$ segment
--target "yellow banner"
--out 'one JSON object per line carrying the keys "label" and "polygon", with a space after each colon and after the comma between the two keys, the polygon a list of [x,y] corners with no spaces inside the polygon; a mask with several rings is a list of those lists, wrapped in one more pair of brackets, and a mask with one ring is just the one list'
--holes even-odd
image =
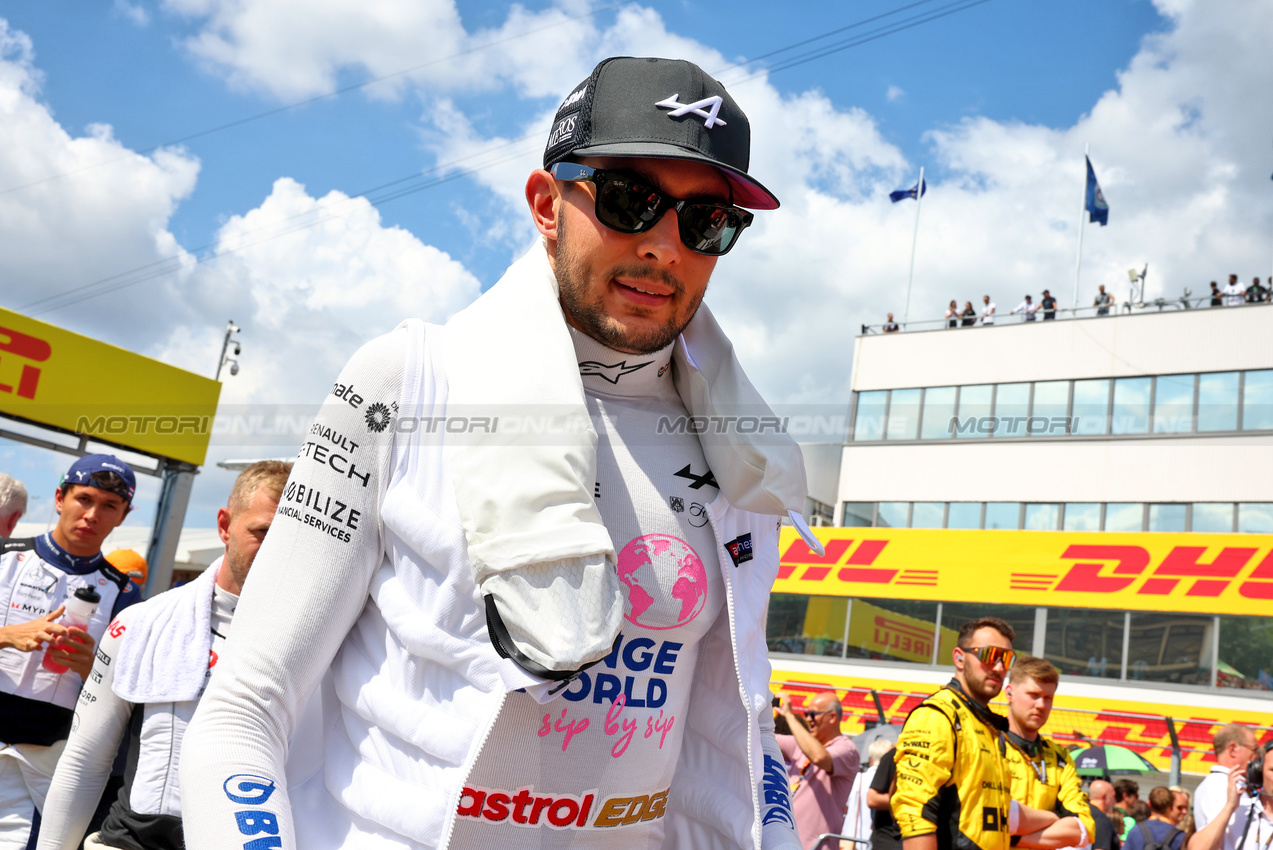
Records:
{"label": "yellow banner", "polygon": [[1273,536],[1249,534],[1063,532],[865,528],[814,528],[827,553],[820,558],[789,528],[783,528],[780,542],[781,568],[773,590],[777,593],[958,602],[988,602],[1042,606],[1268,616],[1273,595]]}
{"label": "yellow banner", "polygon": [[0,412],[145,452],[201,465],[205,460],[221,383],[137,354],[0,308]]}
{"label": "yellow banner", "polygon": [[[921,619],[892,612],[861,600],[853,600],[849,630],[849,646],[863,652],[927,664],[932,662],[935,624]],[[946,658],[955,646],[957,635],[955,630],[942,627],[942,645],[938,653],[939,658]]]}
{"label": "yellow banner", "polygon": [[[1238,722],[1252,726],[1259,742],[1273,741],[1268,714],[1224,709],[1198,709],[1176,704],[1156,703],[1142,697],[1117,700],[1072,696],[1066,693],[1066,680],[1063,676],[1052,712],[1041,732],[1067,748],[1095,743],[1109,743],[1134,749],[1162,771],[1169,770],[1172,751],[1167,719],[1172,718],[1182,750],[1182,769],[1188,773],[1205,774],[1215,762],[1211,747],[1214,735],[1225,723]],[[774,693],[790,693],[795,707],[803,707],[817,693],[833,689],[844,707],[842,733],[854,737],[880,717],[870,690],[875,690],[887,720],[900,727],[911,710],[937,689],[938,685],[882,679],[865,683],[860,677],[783,670],[781,659],[775,659],[771,687]],[[1006,704],[1001,697],[990,705],[998,714],[1006,714]]]}

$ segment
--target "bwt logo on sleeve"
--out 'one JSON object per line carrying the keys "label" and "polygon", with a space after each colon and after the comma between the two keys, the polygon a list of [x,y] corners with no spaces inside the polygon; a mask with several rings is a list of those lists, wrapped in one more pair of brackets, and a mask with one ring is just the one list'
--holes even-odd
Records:
{"label": "bwt logo on sleeve", "polygon": [[[277,814],[260,809],[248,809],[234,812],[236,824],[240,833],[247,836],[263,835],[242,844],[244,850],[269,850],[282,847],[282,840],[279,836],[280,829]],[[275,782],[265,777],[251,774],[236,774],[227,778],[223,784],[223,789],[228,799],[239,805],[258,806],[265,804],[276,790]]]}
{"label": "bwt logo on sleeve", "polygon": [[761,825],[773,822],[783,822],[795,829],[794,817],[792,813],[787,771],[783,763],[767,753],[764,757],[764,768],[762,782],[763,797],[766,810]]}

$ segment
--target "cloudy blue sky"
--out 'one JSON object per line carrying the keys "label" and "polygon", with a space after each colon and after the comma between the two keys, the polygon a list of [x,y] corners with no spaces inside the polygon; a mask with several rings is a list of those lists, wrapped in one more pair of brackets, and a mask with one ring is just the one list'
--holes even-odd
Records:
{"label": "cloudy blue sky", "polygon": [[[242,371],[222,391],[225,405],[313,404],[358,344],[412,315],[439,322],[477,297],[534,238],[520,196],[526,173],[538,162],[548,115],[599,58],[619,54],[690,57],[727,84],[753,121],[752,171],[784,200],[782,210],[763,215],[719,268],[707,297],[760,388],[774,402],[835,404],[846,401],[854,331],[903,305],[914,205],[888,203],[888,191],[912,184],[921,164],[930,176],[916,260],[913,317],[936,317],[949,299],[973,300],[988,291],[1005,310],[1029,290],[1071,291],[1084,143],[1088,143],[1111,210],[1110,227],[1086,231],[1083,289],[1105,282],[1126,293],[1126,268],[1150,263],[1149,294],[1198,290],[1227,272],[1269,275],[1273,257],[1273,116],[1266,107],[1273,76],[1263,35],[1273,30],[1273,6],[1265,0],[1080,0],[1060,4],[1005,0],[854,0],[840,3],[562,0],[519,4],[441,0],[127,0],[87,4],[7,2],[0,15],[0,305],[202,373],[212,373],[227,318],[243,326]],[[0,466],[24,477],[38,496],[32,518],[43,517],[64,457],[0,442]],[[233,476],[211,467],[199,476],[187,525],[207,527]],[[221,439],[211,459],[290,451]],[[146,483],[135,522],[147,522],[155,487]]]}

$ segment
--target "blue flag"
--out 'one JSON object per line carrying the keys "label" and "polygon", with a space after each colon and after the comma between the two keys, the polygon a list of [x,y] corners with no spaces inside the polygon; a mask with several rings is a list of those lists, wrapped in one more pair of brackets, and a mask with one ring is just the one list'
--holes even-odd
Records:
{"label": "blue flag", "polygon": [[907,198],[916,199],[921,195],[926,193],[926,181],[923,182],[908,190],[897,190],[890,193],[890,198],[893,203],[896,203]]}
{"label": "blue flag", "polygon": [[1102,226],[1106,226],[1108,221],[1109,207],[1098,184],[1090,159],[1085,156],[1087,172],[1085,208],[1089,215],[1089,222],[1097,222]]}

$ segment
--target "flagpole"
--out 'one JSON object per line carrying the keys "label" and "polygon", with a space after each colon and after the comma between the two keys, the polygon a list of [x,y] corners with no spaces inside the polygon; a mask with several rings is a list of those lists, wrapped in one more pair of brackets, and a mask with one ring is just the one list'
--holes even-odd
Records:
{"label": "flagpole", "polygon": [[907,294],[902,326],[905,327],[908,319],[912,288],[918,229],[922,199],[924,192],[924,166],[921,167],[916,197],[917,203],[908,280]]}
{"label": "flagpole", "polygon": [[1076,318],[1079,305],[1079,288],[1084,227],[1087,202],[1087,184],[1088,180],[1087,165],[1089,158],[1090,143],[1085,143],[1085,162],[1083,184],[1083,188],[1080,209],[1078,247],[1076,265],[1073,302]]}

